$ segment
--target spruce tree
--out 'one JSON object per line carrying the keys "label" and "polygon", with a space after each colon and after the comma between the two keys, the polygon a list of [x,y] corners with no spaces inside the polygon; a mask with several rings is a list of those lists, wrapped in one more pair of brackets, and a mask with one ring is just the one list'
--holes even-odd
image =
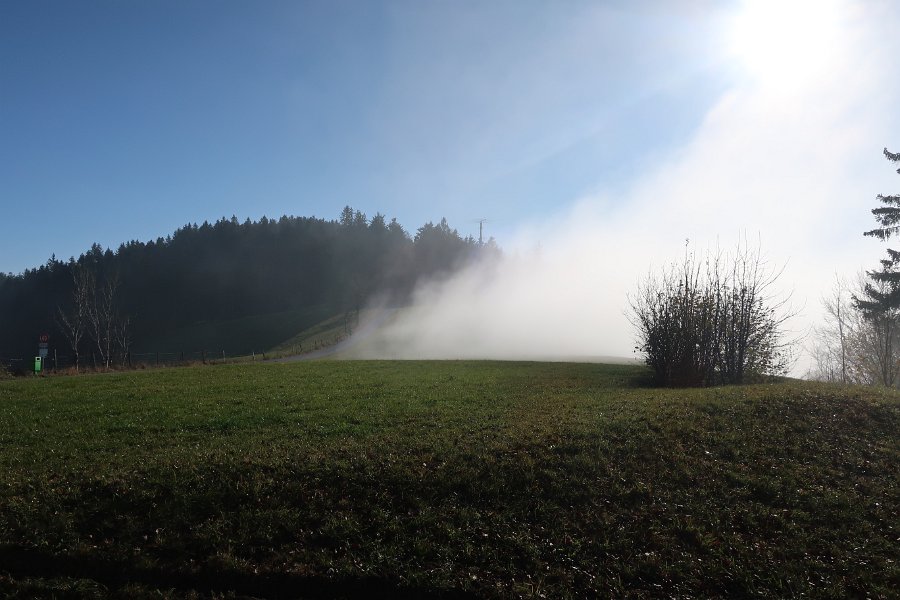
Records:
{"label": "spruce tree", "polygon": [[[881,269],[877,271],[869,271],[868,275],[876,284],[867,284],[862,298],[854,297],[856,304],[869,318],[884,318],[900,308],[900,272],[897,268],[900,263],[900,250],[887,249],[888,258],[880,261]],[[888,240],[894,235],[900,233],[900,195],[885,195],[879,194],[876,199],[884,205],[871,211],[881,227],[865,232],[865,236],[875,237],[882,240]],[[885,148],[883,152],[888,160],[895,163],[900,162],[900,153],[891,153]]]}

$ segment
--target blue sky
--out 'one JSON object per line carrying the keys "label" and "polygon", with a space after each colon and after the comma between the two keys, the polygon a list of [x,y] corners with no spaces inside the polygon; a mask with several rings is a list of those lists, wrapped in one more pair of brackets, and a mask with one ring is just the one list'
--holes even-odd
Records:
{"label": "blue sky", "polygon": [[187,222],[292,214],[336,218],[344,205],[397,218],[409,230],[444,216],[462,232],[477,235],[476,219],[485,217],[501,244],[524,223],[549,219],[601,188],[607,195],[630,188],[654,162],[671,155],[691,139],[709,111],[740,75],[724,52],[722,23],[736,6],[714,2],[227,2],[5,2],[0,10],[0,271],[16,273],[44,262],[52,253],[62,260],[85,251],[94,241],[114,248],[122,241],[162,237]]}

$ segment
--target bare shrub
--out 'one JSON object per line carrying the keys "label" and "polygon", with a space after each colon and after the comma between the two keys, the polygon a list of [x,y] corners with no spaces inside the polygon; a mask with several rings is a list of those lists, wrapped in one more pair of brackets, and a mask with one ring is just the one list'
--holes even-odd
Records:
{"label": "bare shrub", "polygon": [[742,383],[760,376],[785,374],[791,362],[790,344],[783,340],[783,325],[790,315],[786,299],[777,297],[772,289],[782,271],[772,268],[763,261],[758,250],[743,243],[731,254],[717,253],[698,256],[687,252],[683,261],[656,275],[651,273],[630,299],[631,321],[637,330],[637,350],[643,353],[647,364],[653,369],[656,384],[675,387]]}

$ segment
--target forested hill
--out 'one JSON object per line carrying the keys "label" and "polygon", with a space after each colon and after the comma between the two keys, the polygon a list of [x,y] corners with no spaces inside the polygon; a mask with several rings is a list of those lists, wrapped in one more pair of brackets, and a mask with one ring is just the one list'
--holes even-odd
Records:
{"label": "forested hill", "polygon": [[[148,348],[159,335],[199,323],[213,323],[250,316],[314,307],[325,315],[358,309],[376,294],[394,303],[403,303],[419,279],[446,275],[467,262],[499,253],[492,240],[484,245],[470,236],[463,238],[445,222],[424,224],[412,236],[394,219],[388,222],[380,213],[371,218],[346,206],[338,220],[284,216],[277,220],[239,221],[234,217],[210,223],[185,225],[169,236],[148,242],[129,241],[113,251],[94,244],[83,256],[63,262],[51,257],[46,264],[18,275],[0,275],[0,357],[34,356],[38,334],[50,333],[54,346],[63,353],[82,320],[79,347],[84,352],[91,352],[103,336],[107,346],[113,349],[117,330],[138,348]],[[91,297],[85,302],[79,311],[78,290]]]}

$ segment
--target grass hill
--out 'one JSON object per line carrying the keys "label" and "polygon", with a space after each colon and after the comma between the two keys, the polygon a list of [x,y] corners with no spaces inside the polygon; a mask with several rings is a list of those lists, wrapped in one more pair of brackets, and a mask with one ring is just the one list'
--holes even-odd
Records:
{"label": "grass hill", "polygon": [[535,597],[897,597],[900,525],[900,397],[897,392],[801,382],[695,390],[645,388],[646,370],[636,366],[551,363],[316,361],[284,364],[235,364],[70,377],[0,380],[0,595],[15,597],[477,597],[500,598]]}
{"label": "grass hill", "polygon": [[214,322],[201,322],[172,331],[159,333],[137,343],[134,349],[135,354],[162,352],[167,353],[195,353],[202,350],[217,355],[224,351],[227,356],[243,356],[255,353],[271,352],[274,348],[287,351],[307,340],[305,332],[311,329],[323,329],[321,323],[338,319],[335,308],[326,304],[312,307]]}
{"label": "grass hill", "polygon": [[131,354],[132,365],[149,364],[169,365],[220,359],[253,359],[257,360],[304,355],[308,358],[336,354],[349,347],[353,347],[360,336],[350,340],[352,334],[369,332],[361,326],[381,314],[382,310],[341,311],[333,305],[320,305],[312,307],[245,317],[224,321],[205,321],[174,330],[158,332],[136,344]]}

